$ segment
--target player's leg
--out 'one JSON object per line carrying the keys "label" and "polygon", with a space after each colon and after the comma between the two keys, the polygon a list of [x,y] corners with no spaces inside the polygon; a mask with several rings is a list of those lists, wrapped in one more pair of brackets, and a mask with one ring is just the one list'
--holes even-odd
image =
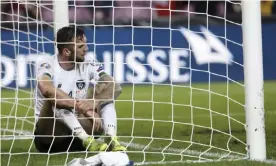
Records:
{"label": "player's leg", "polygon": [[[80,150],[84,150],[83,146],[77,146],[76,144],[80,142],[78,138],[73,139],[70,129],[63,123],[59,120],[55,118],[52,109],[51,105],[49,101],[45,101],[42,109],[39,116],[38,120],[36,124],[35,133],[35,138],[34,142],[36,147],[38,151],[43,152],[62,152],[73,149]],[[78,147],[78,149],[75,148]]]}
{"label": "player's leg", "polygon": [[107,145],[105,144],[99,143],[90,136],[92,133],[93,124],[92,120],[88,119],[83,119],[78,121],[74,114],[70,111],[66,110],[56,110],[55,114],[53,113],[51,105],[49,102],[45,102],[42,111],[41,109],[40,117],[36,125],[35,138],[35,144],[38,150],[42,152],[48,152],[48,151],[52,152],[73,151],[81,151],[86,149],[86,148],[90,151],[102,151],[106,149]]}
{"label": "player's leg", "polygon": [[111,76],[110,76],[106,74],[99,78],[98,83],[91,89],[89,98],[91,98],[96,99],[100,101],[100,105],[97,108],[98,111],[103,123],[103,128],[106,136],[105,142],[111,145],[109,149],[113,151],[124,151],[127,149],[119,143],[116,136],[117,134],[117,117],[114,103],[113,102],[120,94],[122,90],[120,84],[116,83]]}
{"label": "player's leg", "polygon": [[84,140],[83,143],[85,147],[88,147],[88,150],[91,151],[103,151],[107,150],[108,145],[105,143],[101,143],[96,140],[94,139],[96,139],[103,133],[103,129],[98,130],[98,131],[93,128],[93,122],[92,118],[87,117],[81,114],[80,113],[78,120],[81,125],[85,131],[88,135],[93,135],[93,139],[92,137],[88,137],[90,138]]}
{"label": "player's leg", "polygon": [[[91,135],[93,132],[93,125],[92,116],[90,119],[86,118],[87,119],[82,119],[82,125],[73,112],[69,110],[61,109],[59,109],[55,111],[55,117],[60,118],[61,121],[72,131],[72,135],[82,140],[83,144],[84,147],[89,151],[105,151],[107,148],[107,144],[105,143],[101,143],[94,139]],[[90,136],[89,134],[87,133],[90,133]],[[82,126],[83,125],[84,125],[84,127]]]}
{"label": "player's leg", "polygon": [[127,149],[118,142],[117,137],[117,117],[114,103],[105,103],[107,104],[103,104],[100,109],[100,116],[102,119],[104,132],[107,137],[105,137],[105,142],[110,145],[110,148],[108,148],[112,151],[124,151]]}
{"label": "player's leg", "polygon": [[100,137],[100,134],[101,136],[103,132],[104,132],[102,128],[101,129],[97,131],[97,130],[93,128],[93,118],[91,118],[87,117],[82,114],[81,113],[78,117],[78,120],[85,131],[88,135],[92,135],[96,138]]}

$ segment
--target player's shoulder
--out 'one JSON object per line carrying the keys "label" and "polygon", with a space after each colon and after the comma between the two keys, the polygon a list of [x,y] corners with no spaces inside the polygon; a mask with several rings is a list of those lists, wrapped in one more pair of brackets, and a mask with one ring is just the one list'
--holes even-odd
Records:
{"label": "player's shoulder", "polygon": [[52,65],[56,57],[55,55],[45,54],[40,56],[37,58],[36,64],[37,63],[38,64],[42,64],[46,63],[50,65]]}
{"label": "player's shoulder", "polygon": [[53,68],[55,68],[56,64],[55,66],[56,55],[45,54],[40,56],[39,56],[36,61],[36,69],[39,70],[51,70],[52,72]]}
{"label": "player's shoulder", "polygon": [[88,53],[87,55],[86,53],[85,59],[85,63],[88,65],[93,67],[102,66],[102,63],[98,61],[94,53]]}
{"label": "player's shoulder", "polygon": [[36,62],[36,76],[39,77],[46,74],[47,75],[51,78],[53,78],[54,74],[53,67],[54,69],[54,63],[55,57],[48,54],[43,54],[45,55],[41,55],[37,57]]}
{"label": "player's shoulder", "polygon": [[98,62],[97,61],[95,54],[91,52],[90,52],[86,54],[85,57],[85,62],[89,64],[93,64],[92,65]]}
{"label": "player's shoulder", "polygon": [[104,70],[103,63],[99,62],[96,57],[94,53],[88,53],[85,57],[85,63],[92,69],[94,70],[92,71],[97,70],[95,71],[100,72]]}

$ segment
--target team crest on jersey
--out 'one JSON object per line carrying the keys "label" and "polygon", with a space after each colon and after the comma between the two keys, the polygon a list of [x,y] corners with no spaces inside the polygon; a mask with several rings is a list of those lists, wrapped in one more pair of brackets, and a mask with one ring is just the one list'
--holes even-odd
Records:
{"label": "team crest on jersey", "polygon": [[77,88],[80,90],[81,90],[85,87],[85,83],[84,80],[78,80],[76,83]]}
{"label": "team crest on jersey", "polygon": [[85,85],[86,85],[84,80],[78,80],[76,83],[77,88],[76,93],[76,98],[84,98],[86,94],[86,92]]}

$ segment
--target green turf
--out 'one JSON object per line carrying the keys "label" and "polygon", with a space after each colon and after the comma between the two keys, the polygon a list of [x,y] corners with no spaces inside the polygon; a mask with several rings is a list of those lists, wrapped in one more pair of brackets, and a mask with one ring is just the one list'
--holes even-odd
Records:
{"label": "green turf", "polygon": [[[128,85],[123,87],[123,92],[116,102],[116,106],[118,117],[118,133],[121,141],[131,145],[128,149],[129,158],[137,163],[142,162],[175,161],[197,161],[218,160],[223,155],[227,155],[223,158],[246,158],[245,142],[246,138],[245,128],[243,124],[245,123],[244,105],[244,87],[240,85],[232,83],[228,85],[224,83],[213,83],[209,84],[192,84],[192,88],[188,85],[147,85],[146,86],[136,85],[132,86]],[[51,154],[52,155],[38,153],[32,143],[32,139],[14,139],[12,137],[8,140],[1,139],[1,165],[16,165],[62,165],[77,157],[86,157],[92,155],[83,152],[77,153]],[[1,135],[6,137],[17,135],[11,131],[27,131],[32,132],[34,127],[33,124],[33,109],[30,98],[33,98],[28,90],[15,91],[2,89],[1,116]],[[275,146],[276,142],[275,130],[276,123],[274,119],[276,113],[275,106],[276,82],[265,82],[265,97],[267,149],[267,155],[268,159],[276,159],[276,154]],[[262,163],[246,161],[237,161],[233,162],[225,161],[226,162],[206,163],[185,163],[184,165],[204,165],[267,165]],[[5,131],[2,129],[9,129],[10,131]],[[173,165],[183,165],[174,163]]]}

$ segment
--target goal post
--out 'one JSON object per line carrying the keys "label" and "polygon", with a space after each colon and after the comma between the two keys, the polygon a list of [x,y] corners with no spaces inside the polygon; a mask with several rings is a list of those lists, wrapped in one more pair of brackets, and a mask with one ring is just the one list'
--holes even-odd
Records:
{"label": "goal post", "polygon": [[242,18],[243,40],[244,66],[245,90],[245,103],[246,117],[247,137],[247,141],[250,159],[255,160],[265,160],[266,158],[265,124],[264,113],[264,90],[263,73],[262,38],[261,21],[260,0],[242,0]]}
{"label": "goal post", "polygon": [[55,36],[58,29],[59,29],[65,26],[68,26],[69,24],[69,17],[65,17],[69,15],[68,6],[68,0],[53,0],[53,6],[54,22],[54,28]]}

